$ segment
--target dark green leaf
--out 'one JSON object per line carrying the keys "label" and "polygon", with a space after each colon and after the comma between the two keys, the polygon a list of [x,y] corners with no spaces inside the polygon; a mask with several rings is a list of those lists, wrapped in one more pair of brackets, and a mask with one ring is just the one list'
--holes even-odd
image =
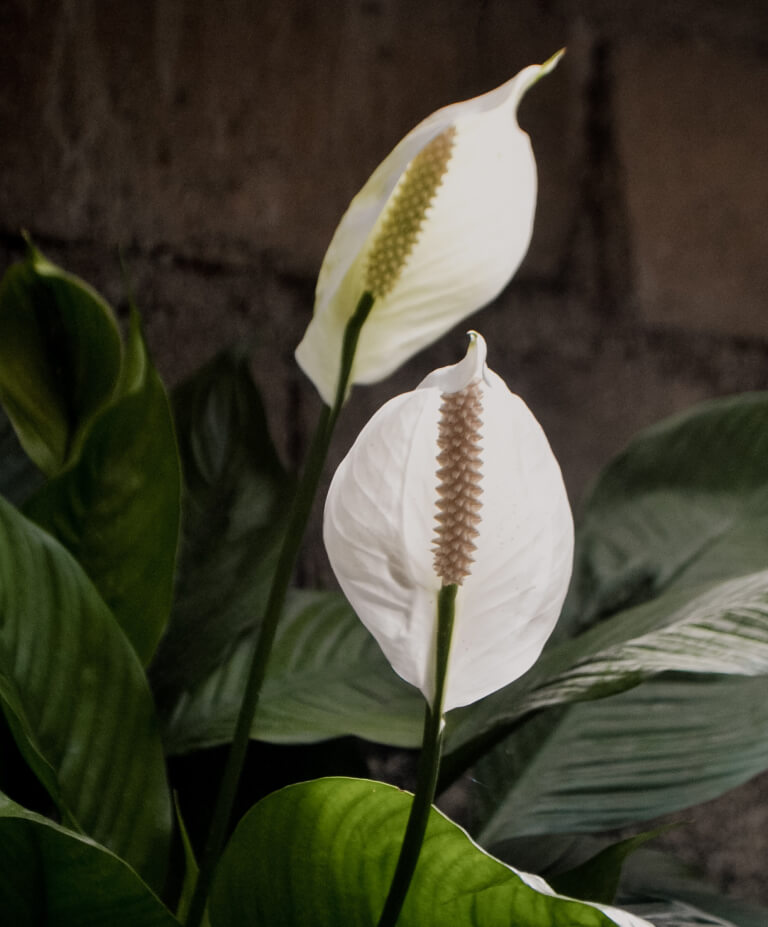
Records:
{"label": "dark green leaf", "polygon": [[16,927],[124,927],[173,927],[177,922],[148,887],[128,865],[105,848],[41,816],[25,810],[0,794],[0,924]]}
{"label": "dark green leaf", "polygon": [[768,672],[768,570],[709,586],[672,589],[652,601],[613,616],[575,638],[550,648],[526,676],[482,701],[449,715],[448,744],[455,756],[447,758],[447,772],[453,776],[470,765],[532,711],[581,700],[601,698],[624,690],[663,671],[678,671],[754,675]]}
{"label": "dark green leaf", "polygon": [[574,868],[565,871],[550,879],[551,886],[561,894],[580,899],[611,904],[615,900],[621,878],[622,868],[628,857],[649,841],[666,831],[670,827],[660,827],[648,832],[642,833],[611,844]]}
{"label": "dark green leaf", "polygon": [[[323,779],[284,788],[258,803],[241,822],[223,856],[212,891],[210,909],[212,927],[241,927],[246,924],[287,925],[294,927],[334,927],[377,923],[398,855],[411,800],[408,794],[382,783],[352,779]],[[543,927],[607,927],[614,923],[607,915],[584,903],[559,898],[531,886],[516,872],[481,851],[458,826],[433,809],[416,872],[397,927]]]}
{"label": "dark green leaf", "polygon": [[[182,923],[186,922],[189,912],[189,908],[196,885],[199,873],[199,869],[195,855],[181,812],[178,800],[174,794],[176,818],[183,848],[185,865],[183,882],[176,913],[178,920]],[[206,912],[203,916],[200,927],[210,927],[210,922]]]}
{"label": "dark green leaf", "polygon": [[152,656],[170,613],[180,517],[180,469],[169,405],[165,390],[147,355],[137,314],[133,313],[119,397],[100,415],[87,434],[77,464],[46,484],[25,506],[26,513],[61,541],[80,562],[101,593],[144,663]]}
{"label": "dark green leaf", "polygon": [[56,267],[31,246],[26,260],[11,267],[0,284],[0,398],[28,455],[48,476],[58,473],[76,458],[89,425],[111,397],[120,372],[121,344],[118,329],[109,306],[84,282]]}
{"label": "dark green leaf", "polygon": [[691,867],[677,859],[659,851],[643,850],[632,856],[625,867],[621,882],[622,891],[628,896],[637,896],[683,902],[737,927],[764,927],[768,922],[768,910],[760,905],[731,896],[722,895]]}
{"label": "dark green leaf", "polygon": [[43,482],[43,477],[39,470],[35,467],[21,447],[16,434],[6,414],[0,406],[0,494],[15,505],[20,506]]}
{"label": "dark green leaf", "polygon": [[74,558],[53,538],[23,517],[7,503],[0,499],[0,701],[22,754],[55,800],[67,825],[85,832],[124,858],[156,886],[162,882],[172,821],[163,758],[151,696],[141,665],[116,621]]}
{"label": "dark green leaf", "polygon": [[573,584],[564,611],[560,633],[588,626],[604,616],[659,595],[670,588],[713,582],[763,569],[768,557],[768,477],[764,463],[768,455],[768,393],[742,395],[705,403],[643,431],[602,473],[579,521]]}
{"label": "dark green leaf", "polygon": [[680,675],[661,676],[617,697],[572,706],[561,711],[538,716],[489,754],[475,771],[480,841],[487,846],[527,834],[567,833],[597,831],[643,821],[711,799],[768,767],[768,677],[753,678]]}
{"label": "dark green leaf", "polygon": [[[390,667],[379,648],[341,595],[328,592],[293,592],[279,626],[251,736],[276,743],[306,743],[351,734],[394,745],[412,747],[420,744],[424,700],[418,691],[401,680]],[[235,647],[230,657],[202,683],[183,695],[166,721],[164,739],[168,752],[181,753],[229,741],[242,698],[252,645],[246,638]]]}
{"label": "dark green leaf", "polygon": [[[622,691],[661,671],[677,671],[751,674],[765,672],[767,634],[765,564],[768,560],[768,472],[763,464],[768,446],[768,394],[753,394],[705,404],[644,432],[609,466],[599,480],[577,532],[577,550],[574,579],[556,640],[548,647],[539,663],[521,680],[449,718],[449,757],[444,767],[447,780],[468,767],[531,711],[580,699],[592,699]],[[570,641],[561,639],[585,627],[590,629]]]}
{"label": "dark green leaf", "polygon": [[242,631],[256,624],[262,614],[283,533],[293,484],[283,469],[269,437],[264,410],[245,358],[223,353],[179,389],[173,399],[185,487],[183,534],[175,603],[171,619],[150,674],[159,704],[171,705],[179,693],[199,683],[217,667]]}

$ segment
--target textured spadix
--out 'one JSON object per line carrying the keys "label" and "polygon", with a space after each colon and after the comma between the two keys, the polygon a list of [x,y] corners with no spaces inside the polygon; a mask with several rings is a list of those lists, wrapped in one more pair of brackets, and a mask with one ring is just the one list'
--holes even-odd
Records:
{"label": "textured spadix", "polygon": [[414,128],[380,165],[352,201],[335,232],[319,274],[313,318],[296,352],[297,361],[329,406],[334,399],[344,329],[362,294],[368,290],[376,300],[359,339],[350,383],[371,383],[388,375],[412,355],[499,294],[521,263],[530,242],[536,201],[536,167],[528,135],[517,126],[517,106],[528,88],[556,65],[559,53],[543,65],[532,65],[498,88],[479,97],[440,109]]}
{"label": "textured spadix", "polygon": [[573,523],[560,471],[543,431],[523,401],[485,364],[486,344],[473,332],[467,356],[457,365],[434,371],[413,391],[391,399],[368,422],[334,476],[325,506],[324,539],[332,567],[349,601],[381,647],[395,671],[433,700],[437,595],[442,583],[459,583],[453,636],[447,675],[445,710],[468,704],[500,688],[522,675],[536,660],[559,615],[572,567]]}

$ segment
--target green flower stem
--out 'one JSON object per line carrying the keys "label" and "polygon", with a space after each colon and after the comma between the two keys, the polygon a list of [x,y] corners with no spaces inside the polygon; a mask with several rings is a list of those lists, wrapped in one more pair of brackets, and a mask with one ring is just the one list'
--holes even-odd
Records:
{"label": "green flower stem", "polygon": [[435,792],[443,743],[444,725],[443,708],[447,666],[451,643],[458,585],[452,584],[442,586],[438,599],[438,622],[436,648],[436,677],[434,705],[427,704],[422,745],[418,768],[416,788],[398,861],[386,901],[378,922],[378,927],[394,927],[403,906],[419,857]]}
{"label": "green flower stem", "polygon": [[317,490],[335,425],[347,395],[352,367],[360,333],[373,305],[374,297],[366,291],[361,298],[345,329],[340,364],[340,373],[333,407],[324,406],[311,443],[304,469],[293,500],[291,514],[273,579],[263,619],[259,628],[248,677],[203,856],[185,927],[200,927],[213,874],[226,838],[236,793],[279,619],[282,613],[288,588]]}

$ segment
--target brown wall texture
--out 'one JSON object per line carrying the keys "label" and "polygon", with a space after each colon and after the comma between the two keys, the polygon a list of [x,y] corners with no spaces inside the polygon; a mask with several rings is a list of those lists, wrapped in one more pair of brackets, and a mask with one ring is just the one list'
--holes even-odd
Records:
{"label": "brown wall texture", "polygon": [[[155,357],[167,380],[175,382],[228,342],[248,341],[281,451],[296,462],[319,404],[310,385],[300,377],[291,356],[311,313],[313,285],[326,245],[347,202],[398,139],[429,111],[496,86],[528,63],[541,62],[564,44],[569,51],[554,74],[534,88],[521,106],[520,121],[531,134],[540,169],[540,194],[534,242],[520,274],[500,299],[471,321],[489,340],[491,364],[528,403],[542,422],[560,459],[574,503],[600,467],[637,429],[700,399],[768,386],[768,8],[763,0],[671,0],[659,5],[633,0],[421,0],[253,0],[0,0],[0,256],[4,268],[20,251],[19,229],[27,228],[48,256],[85,277],[125,311],[116,249],[124,249]],[[724,884],[768,901],[763,876],[768,848],[768,780],[764,777],[701,812],[688,836],[674,836]],[[381,386],[357,390],[335,448],[337,460],[375,406],[463,352],[464,325]],[[322,553],[316,548],[303,567],[311,581],[328,575]]]}

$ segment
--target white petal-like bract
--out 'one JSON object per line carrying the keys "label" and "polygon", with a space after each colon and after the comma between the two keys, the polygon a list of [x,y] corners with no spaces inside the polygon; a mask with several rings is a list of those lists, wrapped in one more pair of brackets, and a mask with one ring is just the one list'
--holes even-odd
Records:
{"label": "white petal-like bract", "polygon": [[349,383],[371,383],[384,378],[419,350],[435,340],[461,320],[495,298],[506,285],[525,256],[531,237],[536,200],[536,167],[528,135],[517,125],[516,110],[527,88],[554,67],[561,53],[542,65],[530,66],[499,88],[475,98],[440,109],[414,128],[380,165],[352,201],[335,232],[319,274],[313,317],[296,352],[297,361],[329,406],[334,401],[344,329],[364,291],[371,292],[376,300],[360,336]]}
{"label": "white petal-like bract", "polygon": [[[458,583],[454,629],[448,667],[444,710],[468,704],[517,679],[535,662],[558,617],[572,568],[573,522],[560,470],[543,431],[529,409],[485,364],[485,341],[474,333],[467,355],[459,364],[433,372],[413,391],[391,399],[367,423],[333,478],[325,506],[324,539],[332,567],[348,599],[398,674],[421,690],[430,702],[433,698],[437,597],[443,583]],[[445,429],[452,404],[468,397],[465,407],[471,435]]]}

